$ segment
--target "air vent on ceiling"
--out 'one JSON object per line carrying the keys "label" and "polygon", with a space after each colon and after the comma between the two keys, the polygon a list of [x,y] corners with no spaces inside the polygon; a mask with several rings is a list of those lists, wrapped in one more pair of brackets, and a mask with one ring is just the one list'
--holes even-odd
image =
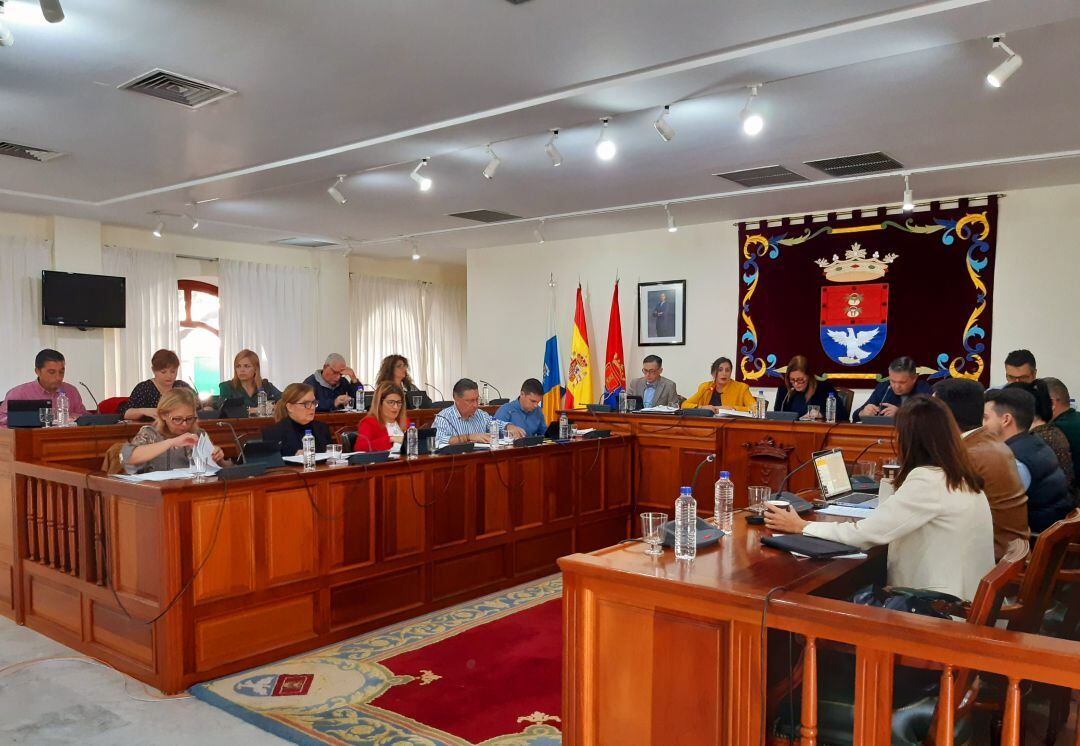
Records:
{"label": "air vent on ceiling", "polygon": [[715,174],[717,176],[749,188],[807,181],[807,178],[779,165],[774,165],[739,171]]}
{"label": "air vent on ceiling", "polygon": [[315,239],[294,237],[276,240],[272,242],[281,245],[306,248],[321,248],[335,246],[339,246],[340,244],[332,242]]}
{"label": "air vent on ceiling", "polygon": [[42,162],[50,161],[65,154],[62,153],[6,142],[0,142],[0,155],[3,155]]}
{"label": "air vent on ceiling", "polygon": [[138,77],[120,86],[120,89],[141,93],[192,108],[198,108],[236,93],[236,91],[213,84],[176,74],[159,68]]}
{"label": "air vent on ceiling", "polygon": [[868,153],[830,158],[807,162],[805,164],[834,177],[844,177],[883,172],[894,171],[902,169],[903,165],[883,152]]}
{"label": "air vent on ceiling", "polygon": [[492,210],[481,209],[451,214],[447,216],[486,223],[495,223],[522,219],[522,217],[515,215]]}

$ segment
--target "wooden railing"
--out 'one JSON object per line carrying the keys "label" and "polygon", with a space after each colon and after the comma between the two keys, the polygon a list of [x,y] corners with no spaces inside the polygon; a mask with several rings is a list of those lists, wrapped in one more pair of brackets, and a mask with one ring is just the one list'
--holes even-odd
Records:
{"label": "wooden railing", "polygon": [[24,529],[19,531],[20,545],[19,550],[24,561],[35,562],[96,585],[104,585],[107,565],[105,519],[101,494],[86,487],[87,471],[70,468],[45,466],[16,462],[14,466],[17,519]]}

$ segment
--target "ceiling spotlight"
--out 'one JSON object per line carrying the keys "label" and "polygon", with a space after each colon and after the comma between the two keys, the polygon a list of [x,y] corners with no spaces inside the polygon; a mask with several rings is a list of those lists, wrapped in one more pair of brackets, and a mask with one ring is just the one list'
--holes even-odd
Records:
{"label": "ceiling spotlight", "polygon": [[343,182],[346,177],[345,175],[339,175],[334,183],[327,189],[327,193],[340,205],[344,205],[347,203],[347,199],[338,188]]}
{"label": "ceiling spotlight", "polygon": [[183,218],[184,217],[191,222],[191,230],[197,230],[200,224],[197,218],[193,217],[194,216],[188,214],[184,214]]}
{"label": "ceiling spotlight", "polygon": [[486,147],[486,152],[490,157],[490,159],[483,171],[483,176],[489,180],[493,179],[496,171],[501,163],[499,156],[495,154],[490,145]]}
{"label": "ceiling spotlight", "polygon": [[674,129],[667,119],[667,117],[670,112],[670,105],[664,107],[663,111],[654,123],[654,127],[662,139],[666,142],[670,142],[675,135]]}
{"label": "ceiling spotlight", "polygon": [[551,137],[545,147],[545,151],[551,161],[553,167],[559,167],[563,162],[563,158],[555,143],[559,134],[559,129],[555,129],[551,130]]}
{"label": "ceiling spotlight", "polygon": [[1011,50],[1002,40],[1005,35],[1001,35],[991,37],[993,47],[1001,49],[1009,56],[986,76],[987,83],[993,87],[999,88],[1022,66],[1022,57]]}
{"label": "ceiling spotlight", "polygon": [[904,174],[904,183],[905,187],[903,197],[902,210],[905,212],[910,212],[914,210],[915,206],[913,195],[913,191],[910,187],[909,178],[909,174]]}
{"label": "ceiling spotlight", "polygon": [[534,231],[534,236],[536,240],[539,244],[545,244],[545,237],[543,231],[544,223],[544,219],[540,219],[539,223],[537,227]]}
{"label": "ceiling spotlight", "polygon": [[617,150],[615,143],[608,138],[607,129],[611,118],[605,117],[601,119],[602,125],[601,132],[596,147],[596,155],[601,160],[608,161],[614,158]]}
{"label": "ceiling spotlight", "polygon": [[14,37],[11,31],[2,23],[0,23],[0,47],[8,47],[14,45]]}
{"label": "ceiling spotlight", "polygon": [[758,93],[759,85],[752,85],[750,88],[750,93],[746,104],[742,110],[740,116],[744,133],[750,136],[756,136],[761,132],[764,126],[764,120],[761,114],[755,112],[751,112],[751,106]]}
{"label": "ceiling spotlight", "polygon": [[64,20],[65,16],[59,0],[41,0],[39,2],[43,16],[50,23],[57,23]]}
{"label": "ceiling spotlight", "polygon": [[411,257],[412,261],[418,261],[422,258],[419,252],[419,247],[418,242],[414,237],[410,242],[412,246],[412,253]]}
{"label": "ceiling spotlight", "polygon": [[432,180],[420,174],[421,169],[425,167],[428,163],[429,158],[423,158],[410,174],[410,178],[418,185],[420,191],[425,192],[430,190],[432,186]]}
{"label": "ceiling spotlight", "polygon": [[153,228],[152,234],[154,237],[159,239],[163,237],[164,225],[164,221],[159,221],[154,229]]}
{"label": "ceiling spotlight", "polygon": [[674,218],[667,204],[665,204],[664,207],[666,213],[667,219],[667,229],[669,233],[674,233],[678,231],[678,227],[677,226]]}

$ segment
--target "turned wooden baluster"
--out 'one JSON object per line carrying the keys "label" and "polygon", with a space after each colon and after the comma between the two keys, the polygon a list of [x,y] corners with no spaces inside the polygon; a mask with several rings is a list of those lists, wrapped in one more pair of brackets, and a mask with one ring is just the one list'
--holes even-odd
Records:
{"label": "turned wooden baluster", "polygon": [[96,581],[97,585],[104,586],[106,581],[106,547],[104,526],[107,519],[105,515],[105,504],[103,495],[99,492],[95,492],[93,496],[93,522]]}
{"label": "turned wooden baluster", "polygon": [[56,558],[54,566],[62,571],[67,571],[67,523],[66,518],[67,512],[66,508],[68,485],[54,484],[53,491],[54,513],[55,517],[53,538],[56,546]]}
{"label": "turned wooden baluster", "polygon": [[35,482],[30,478],[21,479],[23,488],[22,493],[25,507],[27,544],[27,558],[33,561],[38,561],[40,556],[37,538],[37,519]]}
{"label": "turned wooden baluster", "polygon": [[45,565],[48,561],[48,555],[49,549],[47,539],[46,516],[47,507],[46,484],[40,480],[34,479],[35,489],[35,495],[37,503],[36,527],[39,555],[37,560]]}
{"label": "turned wooden baluster", "polygon": [[818,706],[816,646],[816,639],[807,636],[804,653],[801,710],[802,715],[801,742],[802,746],[817,746],[817,712]]}
{"label": "turned wooden baluster", "polygon": [[79,570],[79,550],[80,536],[79,525],[77,521],[77,507],[80,502],[82,489],[70,486],[66,506],[68,570],[69,574],[77,577]]}
{"label": "turned wooden baluster", "polygon": [[1020,746],[1021,728],[1021,700],[1019,686],[1021,680],[1009,676],[1003,716],[1004,720],[1001,741],[1002,746]]}
{"label": "turned wooden baluster", "polygon": [[937,726],[935,740],[935,746],[951,746],[954,742],[955,718],[954,672],[953,665],[946,665],[941,674],[939,700],[936,715]]}

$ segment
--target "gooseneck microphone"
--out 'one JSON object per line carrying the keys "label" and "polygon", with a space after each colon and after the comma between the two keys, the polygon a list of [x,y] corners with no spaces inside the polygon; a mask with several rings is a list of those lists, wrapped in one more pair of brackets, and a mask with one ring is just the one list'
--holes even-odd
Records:
{"label": "gooseneck microphone", "polygon": [[495,390],[498,398],[503,398],[500,390],[493,384],[482,379],[477,379],[480,383],[488,386]]}
{"label": "gooseneck microphone", "polygon": [[441,400],[445,400],[445,397],[442,391],[437,388],[433,384],[424,382],[423,385],[425,388],[429,388],[435,391],[439,396]]}
{"label": "gooseneck microphone", "polygon": [[245,458],[242,443],[231,423],[224,421],[217,421],[215,426],[228,428],[232,434],[233,439],[238,451],[238,455],[237,464],[245,462]]}
{"label": "gooseneck microphone", "polygon": [[866,454],[869,449],[873,447],[878,445],[882,445],[886,443],[886,439],[882,438],[878,438],[870,443],[859,452],[856,456],[850,463],[858,463],[858,461],[862,456]]}
{"label": "gooseneck microphone", "polygon": [[785,488],[790,478],[800,471],[814,462],[813,456],[812,458],[800,464],[786,475],[779,486],[777,492],[777,499],[790,499],[795,497],[792,493],[784,492]]}
{"label": "gooseneck microphone", "polygon": [[98,400],[94,395],[88,385],[81,381],[78,381],[78,384],[83,387],[94,402],[95,406],[95,410],[100,413],[100,404]]}
{"label": "gooseneck microphone", "polygon": [[702,469],[706,464],[713,463],[716,458],[716,454],[710,454],[698,464],[695,470],[691,483],[691,493],[693,494],[699,474]]}

